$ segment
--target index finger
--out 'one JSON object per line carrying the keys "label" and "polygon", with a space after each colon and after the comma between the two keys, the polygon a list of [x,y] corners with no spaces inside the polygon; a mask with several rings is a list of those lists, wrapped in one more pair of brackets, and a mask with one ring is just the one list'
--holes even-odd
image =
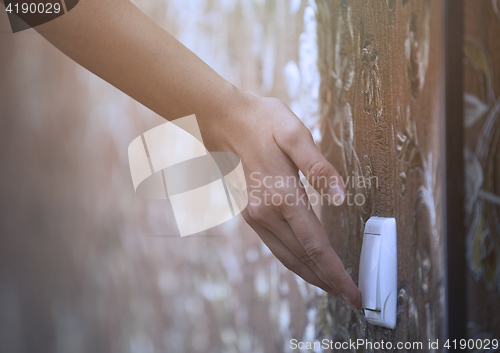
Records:
{"label": "index finger", "polygon": [[350,276],[346,271],[342,262],[334,250],[322,225],[317,217],[311,209],[304,205],[296,205],[287,207],[284,213],[284,217],[290,225],[299,241],[310,258],[317,265],[319,269],[330,282],[327,284],[337,289],[343,297],[343,300],[359,309],[361,308],[361,294]]}
{"label": "index finger", "polygon": [[298,121],[291,127],[289,132],[276,135],[275,139],[278,145],[283,152],[288,155],[293,162],[302,172],[308,181],[330,204],[341,205],[345,198],[345,188],[341,176],[333,166],[322,154],[316,145],[309,131],[302,122]]}

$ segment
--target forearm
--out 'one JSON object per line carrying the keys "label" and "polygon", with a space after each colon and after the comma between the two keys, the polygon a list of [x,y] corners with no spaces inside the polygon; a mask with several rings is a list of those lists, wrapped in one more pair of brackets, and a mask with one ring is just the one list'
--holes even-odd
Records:
{"label": "forearm", "polygon": [[224,99],[230,100],[235,91],[234,87],[221,77],[193,53],[145,15],[133,4],[128,0],[83,0],[71,11],[59,18],[36,28],[45,38],[78,63],[165,118],[171,120],[194,113],[199,117],[210,111],[218,110]]}

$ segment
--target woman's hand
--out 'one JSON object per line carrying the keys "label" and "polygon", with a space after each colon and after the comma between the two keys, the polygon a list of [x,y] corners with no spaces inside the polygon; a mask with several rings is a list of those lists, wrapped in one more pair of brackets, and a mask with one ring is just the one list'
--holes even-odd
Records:
{"label": "woman's hand", "polygon": [[[168,120],[172,120],[192,114],[196,115],[205,144],[209,150],[233,152],[240,156],[243,162],[249,194],[249,204],[243,216],[282,263],[307,281],[348,302],[352,308],[361,308],[360,294],[332,247],[322,226],[312,210],[300,201],[305,199],[305,190],[299,186],[298,173],[299,168],[314,187],[330,201],[337,202],[343,198],[343,189],[337,172],[321,154],[315,145],[308,130],[285,104],[276,99],[260,98],[238,91],[177,40],[146,16],[129,0],[85,0],[65,15],[35,28],[58,48],[86,68]],[[280,195],[287,202],[265,203],[265,193],[272,195]],[[275,184],[281,177],[286,181],[283,186]]]}
{"label": "woman's hand", "polygon": [[243,214],[246,221],[256,232],[273,253],[285,266],[308,282],[347,302],[353,310],[361,308],[361,295],[330,243],[325,231],[315,214],[308,204],[305,189],[301,186],[298,175],[299,168],[313,187],[331,203],[340,204],[344,198],[344,191],[339,174],[320,152],[315,144],[309,131],[284,103],[277,99],[257,97],[235,90],[216,102],[222,109],[214,109],[207,115],[197,116],[206,146],[209,150],[234,152],[242,159],[248,189],[249,203]]}

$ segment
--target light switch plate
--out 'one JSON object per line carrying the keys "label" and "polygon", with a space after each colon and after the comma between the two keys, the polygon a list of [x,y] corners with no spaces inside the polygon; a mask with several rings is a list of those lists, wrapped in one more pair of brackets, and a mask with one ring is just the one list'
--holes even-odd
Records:
{"label": "light switch plate", "polygon": [[381,326],[394,329],[396,325],[397,297],[397,237],[396,220],[392,218],[372,217],[366,222],[360,260],[359,275],[359,287],[362,297],[362,303],[367,321],[375,325]]}

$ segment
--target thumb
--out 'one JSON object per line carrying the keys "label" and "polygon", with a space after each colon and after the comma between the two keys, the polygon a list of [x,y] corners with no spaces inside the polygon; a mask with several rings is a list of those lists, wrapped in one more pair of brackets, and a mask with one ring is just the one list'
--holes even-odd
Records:
{"label": "thumb", "polygon": [[281,150],[287,154],[304,175],[308,181],[316,190],[322,196],[331,204],[341,205],[345,198],[345,190],[341,176],[338,172],[321,153],[315,143],[309,131],[297,117],[297,123],[284,130],[281,130],[279,136],[275,136],[276,141]]}

